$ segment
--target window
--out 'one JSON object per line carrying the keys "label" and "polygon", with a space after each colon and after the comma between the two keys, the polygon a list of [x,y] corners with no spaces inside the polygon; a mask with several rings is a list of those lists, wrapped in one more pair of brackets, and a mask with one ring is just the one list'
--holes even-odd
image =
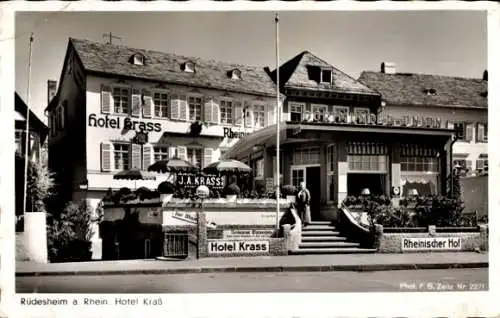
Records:
{"label": "window", "polygon": [[128,114],[129,112],[129,88],[114,87],[112,91],[112,95],[114,103],[114,112],[120,114]]}
{"label": "window", "polygon": [[261,128],[265,126],[265,106],[261,105],[254,105],[253,116],[254,128]]}
{"label": "window", "polygon": [[16,153],[17,152],[20,154],[24,153],[23,152],[24,146],[22,140],[23,132],[18,130],[16,131],[15,132]]}
{"label": "window", "polygon": [[202,152],[202,148],[187,148],[187,161],[196,166],[200,168],[201,168]]}
{"label": "window", "polygon": [[190,96],[188,100],[189,114],[189,120],[192,121],[196,121],[201,120],[201,112],[202,98],[200,97],[196,97]]}
{"label": "window", "polygon": [[478,123],[476,129],[476,141],[481,142],[487,142],[488,140],[488,124],[486,123]]}
{"label": "window", "polygon": [[184,71],[187,72],[191,73],[195,72],[195,64],[193,62],[189,61],[184,64]]}
{"label": "window", "polygon": [[315,120],[319,121],[323,121],[327,112],[327,106],[323,105],[312,105],[311,108],[313,115]]}
{"label": "window", "polygon": [[133,64],[138,65],[144,65],[144,56],[141,54],[135,54],[133,57]]}
{"label": "window", "polygon": [[439,172],[439,162],[438,158],[432,157],[401,157],[401,171],[410,172],[435,172],[435,173]]}
{"label": "window", "polygon": [[154,95],[154,113],[156,117],[168,118],[168,106],[169,100],[168,95],[167,93],[155,92]]}
{"label": "window", "polygon": [[462,140],[465,139],[465,124],[463,123],[454,123],[454,130],[457,131],[457,138]]}
{"label": "window", "polygon": [[155,146],[154,149],[154,161],[156,162],[161,160],[165,160],[169,158],[169,147],[163,146]]}
{"label": "window", "polygon": [[488,159],[482,158],[477,160],[476,161],[476,170],[481,170],[488,167]]}
{"label": "window", "polygon": [[291,104],[290,105],[290,113],[291,121],[296,122],[301,122],[302,120],[303,112],[303,108],[304,108],[302,104],[298,104],[295,103]]}
{"label": "window", "polygon": [[236,69],[232,71],[231,74],[231,78],[234,79],[241,79],[241,74],[240,70]]}
{"label": "window", "polygon": [[296,187],[298,188],[301,182],[304,182],[304,169],[293,169],[292,172],[292,184]]}
{"label": "window", "polygon": [[313,148],[309,148],[297,149],[293,154],[293,164],[296,165],[317,164],[321,163],[320,162],[320,149],[317,147]]}
{"label": "window", "polygon": [[370,109],[362,108],[355,108],[354,110],[354,114],[356,118],[357,123],[361,123],[363,124],[367,123],[368,118],[370,113],[369,110]]}
{"label": "window", "polygon": [[258,179],[263,179],[264,177],[264,160],[262,159],[260,159],[255,162],[255,178]]}
{"label": "window", "polygon": [[458,159],[454,159],[453,162],[453,167],[455,167],[459,166],[463,169],[469,169],[469,171],[472,167],[472,162],[471,160],[467,160],[462,158]]}
{"label": "window", "polygon": [[115,170],[128,170],[130,165],[129,166],[129,161],[130,145],[128,144],[122,144],[118,143],[113,145],[114,147],[114,152]]}
{"label": "window", "polygon": [[224,124],[232,124],[233,122],[233,118],[232,101],[221,100],[220,103],[220,115],[221,123]]}
{"label": "window", "polygon": [[388,163],[386,155],[348,155],[347,158],[349,170],[352,172],[354,171],[365,172],[371,171],[374,172],[387,172],[388,168]]}
{"label": "window", "polygon": [[332,71],[330,70],[322,70],[321,73],[321,82],[324,83],[331,83],[332,81]]}

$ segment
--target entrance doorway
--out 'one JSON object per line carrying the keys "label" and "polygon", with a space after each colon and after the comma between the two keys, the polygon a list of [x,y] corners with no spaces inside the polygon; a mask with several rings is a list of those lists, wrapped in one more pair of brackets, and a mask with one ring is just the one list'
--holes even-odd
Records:
{"label": "entrance doorway", "polygon": [[358,196],[361,194],[362,190],[366,188],[369,189],[371,194],[377,195],[381,195],[385,194],[385,184],[386,174],[376,173],[349,173],[347,177],[347,189],[348,195]]}
{"label": "entrance doorway", "polygon": [[320,213],[320,206],[321,186],[320,165],[313,165],[311,166],[293,166],[291,170],[291,176],[292,184],[298,188],[299,188],[301,182],[305,182],[306,187],[309,191],[311,195],[310,207],[311,213],[311,220],[315,221],[322,220]]}

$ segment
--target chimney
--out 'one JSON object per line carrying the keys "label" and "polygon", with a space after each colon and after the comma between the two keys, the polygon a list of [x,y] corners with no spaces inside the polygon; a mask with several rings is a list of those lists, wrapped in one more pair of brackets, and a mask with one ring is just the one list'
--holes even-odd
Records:
{"label": "chimney", "polygon": [[485,70],[483,73],[483,79],[484,81],[488,81],[488,70]]}
{"label": "chimney", "polygon": [[381,71],[382,73],[391,74],[395,74],[396,72],[396,64],[394,63],[386,62],[382,62],[381,67]]}
{"label": "chimney", "polygon": [[48,105],[55,96],[57,92],[57,81],[52,80],[48,80],[47,83],[48,94],[47,96],[48,100],[47,103]]}

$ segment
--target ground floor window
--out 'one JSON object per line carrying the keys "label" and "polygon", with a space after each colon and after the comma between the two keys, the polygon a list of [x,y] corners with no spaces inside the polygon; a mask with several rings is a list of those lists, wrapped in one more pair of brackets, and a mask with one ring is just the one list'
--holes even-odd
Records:
{"label": "ground floor window", "polygon": [[196,166],[201,168],[202,152],[202,148],[187,148],[187,161]]}
{"label": "ground floor window", "polygon": [[154,149],[154,161],[156,162],[161,160],[165,160],[169,158],[169,147],[155,146]]}
{"label": "ground floor window", "polygon": [[255,178],[259,179],[263,179],[264,177],[264,159],[260,159],[255,162]]}
{"label": "ground floor window", "polygon": [[349,171],[354,172],[369,172],[367,171],[374,172],[376,171],[380,172],[384,172],[384,173],[388,171],[388,161],[386,155],[348,155],[347,158],[348,163]]}
{"label": "ground floor window", "polygon": [[409,190],[411,189],[415,189],[418,196],[438,195],[438,174],[410,174],[402,172],[401,177],[402,192],[402,196],[408,196]]}
{"label": "ground floor window", "polygon": [[292,172],[292,183],[295,187],[299,187],[300,183],[305,181],[304,174],[304,169],[293,169]]}
{"label": "ground floor window", "polygon": [[347,195],[359,196],[364,189],[369,189],[371,195],[381,195],[385,194],[386,184],[386,173],[348,173],[347,178]]}

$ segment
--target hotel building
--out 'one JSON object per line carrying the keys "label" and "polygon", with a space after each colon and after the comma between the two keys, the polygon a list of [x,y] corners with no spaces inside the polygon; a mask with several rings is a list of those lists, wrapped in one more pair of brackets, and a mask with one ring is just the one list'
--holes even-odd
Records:
{"label": "hotel building", "polygon": [[[131,187],[131,180],[113,180],[113,175],[122,170],[134,168],[145,169],[155,161],[177,155],[202,167],[222,157],[242,160],[252,166],[257,180],[277,180],[275,93],[276,72],[267,68],[251,67],[70,38],[57,91],[47,107],[49,119],[49,165],[64,186],[63,199],[77,201],[85,198],[95,207],[109,188]],[[312,194],[312,213],[315,220],[336,218],[336,208],[347,195],[357,195],[366,187],[374,194],[406,193],[409,188],[416,187],[423,194],[446,194],[455,153],[465,152],[459,142],[479,148],[467,152],[478,161],[486,151],[481,148],[487,135],[486,104],[486,81],[460,80],[439,85],[445,77],[434,77],[422,86],[420,81],[404,82],[399,74],[366,72],[356,80],[309,52],[305,51],[280,66],[280,88],[282,107],[280,131],[281,141],[281,184],[298,184],[304,180]],[[155,181],[138,181],[136,186],[154,188],[168,177],[159,175]],[[196,121],[205,122],[201,134],[194,136],[190,133],[191,124]],[[424,96],[408,101],[409,95],[400,93],[401,86]],[[462,103],[472,92],[479,104]],[[455,143],[455,128],[461,128],[463,133]],[[475,118],[475,126],[457,121]],[[400,85],[383,84],[393,80]],[[421,99],[434,102],[421,105]]]}

